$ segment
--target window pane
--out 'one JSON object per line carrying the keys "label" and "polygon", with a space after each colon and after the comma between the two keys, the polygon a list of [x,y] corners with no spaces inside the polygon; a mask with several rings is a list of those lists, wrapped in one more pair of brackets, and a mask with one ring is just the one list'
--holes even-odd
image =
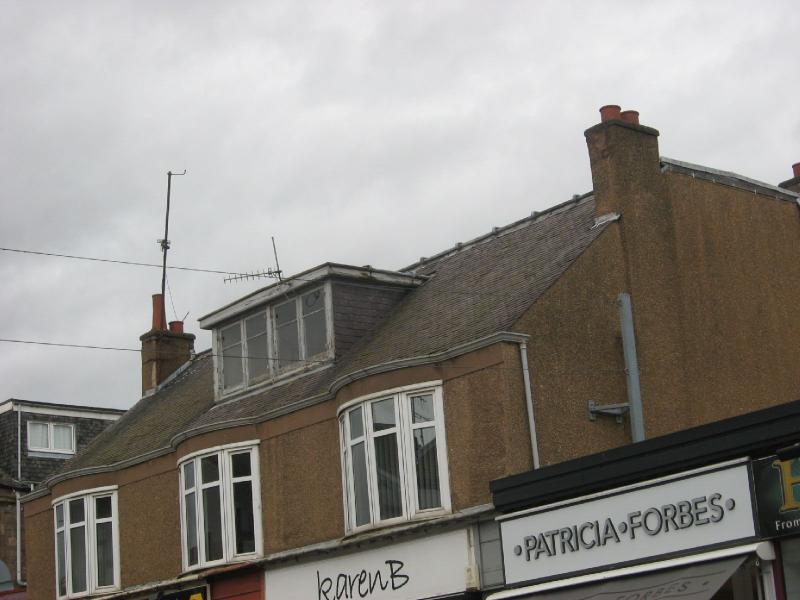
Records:
{"label": "window pane", "polygon": [[252,481],[242,481],[233,484],[234,507],[234,525],[236,552],[237,554],[255,552],[255,533],[253,507]]}
{"label": "window pane", "polygon": [[69,520],[71,524],[76,524],[84,521],[85,519],[84,501],[83,498],[78,499],[69,501]]}
{"label": "window pane", "polygon": [[198,561],[198,547],[197,532],[196,509],[196,495],[194,491],[185,496],[185,501],[186,541],[188,565],[195,565]]}
{"label": "window pane", "polygon": [[29,440],[28,444],[30,448],[48,448],[49,446],[48,425],[40,423],[29,423]]}
{"label": "window pane", "polygon": [[299,352],[299,346],[297,326],[296,321],[277,327],[278,361],[278,367],[281,368],[294,366],[298,366]]}
{"label": "window pane", "polygon": [[412,415],[413,423],[429,422],[434,420],[434,411],[433,396],[430,394],[419,396],[415,396],[411,398],[412,406]]}
{"label": "window pane", "polygon": [[87,587],[86,576],[86,550],[85,527],[82,526],[70,529],[70,552],[72,593],[76,593],[86,591]]}
{"label": "window pane", "polygon": [[258,336],[248,339],[247,355],[248,367],[248,376],[251,381],[265,376],[268,372],[267,337],[266,333]]}
{"label": "window pane", "polygon": [[97,582],[98,586],[109,586],[114,585],[113,541],[113,530],[111,522],[104,522],[96,525],[96,545],[97,567]]}
{"label": "window pane", "polygon": [[110,496],[95,498],[95,504],[96,510],[95,514],[97,519],[111,518],[112,514],[112,504]]}
{"label": "window pane", "polygon": [[355,525],[360,526],[370,522],[369,498],[367,470],[366,463],[365,446],[364,442],[360,442],[352,447],[352,458],[353,485],[355,500]]}
{"label": "window pane", "polygon": [[241,477],[245,477],[251,475],[251,460],[250,462],[251,453],[247,452],[235,454],[231,455],[232,473],[234,478]]}
{"label": "window pane", "polygon": [[290,323],[296,321],[296,305],[294,300],[275,307],[275,315],[276,325],[279,326],[285,325]]}
{"label": "window pane", "polygon": [[56,533],[57,557],[57,570],[58,592],[59,597],[67,594],[66,583],[66,573],[65,550],[65,535],[63,531]]}
{"label": "window pane", "polygon": [[439,484],[439,478],[435,428],[431,426],[414,430],[414,438],[418,503],[419,509],[426,509],[440,507],[441,503]]}
{"label": "window pane", "polygon": [[222,344],[223,348],[240,344],[241,340],[241,328],[239,322],[226,327],[221,330],[222,338]]}
{"label": "window pane", "polygon": [[396,434],[389,434],[374,439],[375,459],[377,474],[378,495],[380,515],[381,520],[402,516],[401,491]]}
{"label": "window pane", "polygon": [[351,440],[364,436],[362,414],[362,408],[359,407],[347,413],[349,414],[349,431]]}
{"label": "window pane", "polygon": [[387,399],[372,403],[372,410],[373,430],[377,432],[382,430],[394,428],[395,423],[394,398]]}
{"label": "window pane", "polygon": [[63,504],[58,504],[55,509],[56,515],[56,528],[60,528],[64,526],[64,511]]}
{"label": "window pane", "polygon": [[184,485],[184,489],[187,490],[193,488],[195,484],[194,461],[188,463],[183,465]]}
{"label": "window pane", "polygon": [[227,389],[236,387],[242,384],[243,380],[242,351],[241,343],[223,349],[223,367],[222,371],[223,379],[223,387]]}
{"label": "window pane", "polygon": [[324,311],[320,311],[311,315],[304,317],[305,343],[305,348],[306,356],[309,357],[319,354],[327,350],[327,334],[326,317]]}
{"label": "window pane", "polygon": [[219,474],[218,455],[213,455],[211,456],[203,457],[201,460],[201,477],[202,483],[210,483],[219,480]]}
{"label": "window pane", "polygon": [[248,375],[251,380],[264,376],[268,372],[267,349],[266,318],[266,313],[263,311],[248,318],[245,322],[245,331],[247,338]]}
{"label": "window pane", "polygon": [[266,313],[262,311],[246,319],[245,324],[245,331],[247,338],[251,338],[266,332]]}
{"label": "window pane", "polygon": [[205,534],[205,559],[208,561],[220,560],[223,556],[222,529],[220,499],[220,491],[219,487],[214,487],[203,490],[203,514]]}
{"label": "window pane", "polygon": [[70,451],[74,450],[73,443],[73,438],[72,427],[67,425],[53,425],[53,448],[59,450],[66,450]]}
{"label": "window pane", "polygon": [[324,309],[324,289],[320,288],[302,296],[301,300],[302,308],[302,314],[307,315]]}

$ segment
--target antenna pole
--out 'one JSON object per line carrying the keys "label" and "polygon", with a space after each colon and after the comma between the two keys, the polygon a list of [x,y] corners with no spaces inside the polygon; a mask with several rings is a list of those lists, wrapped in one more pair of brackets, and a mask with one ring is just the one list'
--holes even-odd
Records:
{"label": "antenna pole", "polygon": [[163,252],[162,275],[161,290],[162,298],[165,297],[166,274],[167,256],[167,252],[170,246],[170,243],[168,238],[169,218],[170,207],[171,187],[171,180],[173,176],[179,176],[187,174],[185,169],[182,173],[174,173],[170,171],[167,173],[168,177],[165,228],[164,238],[159,241]]}
{"label": "antenna pole", "polygon": [[276,272],[279,281],[282,281],[280,266],[279,265],[277,251],[274,236],[271,237],[274,254],[276,266]]}

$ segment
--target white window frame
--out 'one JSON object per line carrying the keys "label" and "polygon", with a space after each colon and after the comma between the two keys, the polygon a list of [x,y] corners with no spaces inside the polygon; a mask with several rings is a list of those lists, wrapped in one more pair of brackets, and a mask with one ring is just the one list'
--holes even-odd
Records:
{"label": "white window frame", "polygon": [[[180,499],[182,567],[184,572],[234,562],[249,560],[263,555],[262,515],[259,458],[259,440],[242,442],[209,448],[183,456],[178,462],[179,476],[179,495]],[[234,524],[233,483],[251,480],[252,490],[255,551],[246,553],[236,553]],[[219,485],[220,490],[221,524],[223,555],[221,559],[210,561],[206,560],[205,555],[202,490]],[[198,558],[195,564],[189,564],[189,551],[186,540],[187,525],[186,518],[186,495],[195,492],[195,526],[198,548]],[[219,479],[217,483],[202,484],[200,466],[202,458],[218,456]],[[233,478],[230,456],[250,451],[251,463],[251,476]],[[184,465],[193,464],[194,486],[187,491],[184,487]]]}
{"label": "white window frame", "polygon": [[[228,396],[235,393],[253,388],[280,377],[305,369],[309,365],[304,361],[315,360],[324,360],[332,356],[334,347],[333,338],[333,322],[332,289],[328,282],[323,285],[297,291],[293,297],[275,302],[254,312],[249,313],[235,321],[227,323],[215,329],[213,340],[214,353],[217,358],[216,378],[217,396]],[[305,340],[305,320],[302,314],[302,297],[318,290],[323,290],[327,345],[324,351],[314,355],[308,355]],[[279,368],[277,330],[275,323],[275,308],[284,305],[288,301],[294,301],[296,310],[299,358],[296,365]],[[260,312],[266,316],[267,359],[267,374],[251,379],[249,374],[248,353],[248,340],[245,323],[250,318]],[[240,328],[242,363],[242,384],[226,388],[224,380],[222,330],[238,324]]]}
{"label": "white window frame", "polygon": [[[441,380],[396,388],[361,397],[342,405],[337,412],[339,422],[343,501],[346,532],[350,534],[373,528],[391,525],[407,521],[432,517],[451,513],[451,504],[442,390]],[[429,421],[424,424],[414,424],[411,415],[411,397],[431,394],[434,402],[434,424],[436,440],[441,506],[428,509],[420,509],[417,494],[413,433],[415,429],[431,426]],[[397,517],[381,520],[377,490],[377,471],[374,454],[374,439],[393,432],[397,434],[399,471],[401,484],[402,514]],[[358,440],[364,440],[366,455],[370,516],[368,523],[356,527],[355,502],[355,490],[352,470],[350,446],[359,442],[349,440],[349,412],[360,407],[362,408],[364,436]],[[394,398],[396,426],[391,431],[373,432],[371,404],[389,398]]]}
{"label": "white window frame", "polygon": [[[76,441],[75,436],[75,425],[70,423],[64,423],[56,422],[31,420],[27,422],[27,442],[28,450],[35,452],[44,452],[70,455],[75,454]],[[72,449],[68,450],[54,448],[54,430],[56,426],[63,427],[68,427],[71,431]],[[48,446],[44,447],[36,447],[31,444],[31,424],[44,425],[48,427]]]}
{"label": "white window frame", "polygon": [[[120,575],[119,514],[118,509],[117,486],[107,486],[82,491],[59,497],[52,501],[54,530],[55,570],[56,583],[55,590],[57,598],[78,598],[120,590]],[[80,592],[72,593],[71,559],[72,560],[70,529],[72,525],[69,516],[69,502],[80,499],[84,505],[84,519],[86,554],[86,574],[87,590]],[[114,569],[114,584],[101,586],[97,582],[98,576],[96,567],[97,555],[96,524],[105,522],[112,522],[112,545]],[[64,532],[66,595],[59,594],[58,551],[58,532]],[[95,500],[101,497],[111,497],[112,514],[110,518],[97,518]],[[57,521],[57,508],[60,504],[62,508],[64,524],[59,528]]]}

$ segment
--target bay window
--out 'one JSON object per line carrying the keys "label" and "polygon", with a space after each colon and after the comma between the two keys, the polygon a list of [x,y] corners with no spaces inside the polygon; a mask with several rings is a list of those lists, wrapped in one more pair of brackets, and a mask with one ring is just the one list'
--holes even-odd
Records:
{"label": "bay window", "polygon": [[245,389],[284,372],[302,367],[308,360],[323,357],[330,352],[330,323],[329,294],[324,286],[263,308],[245,318],[220,328],[217,334],[217,353],[222,359],[218,361],[220,388],[223,393]]}
{"label": "bay window", "polygon": [[261,518],[257,442],[247,442],[202,451],[180,462],[182,549],[184,570],[249,558],[261,554]]}
{"label": "bay window", "polygon": [[57,596],[62,599],[112,591],[119,588],[119,537],[116,487],[91,490],[57,499],[53,503],[55,531]]}
{"label": "bay window", "polygon": [[345,514],[348,531],[443,513],[450,510],[450,503],[441,386],[436,383],[393,390],[348,404],[340,412],[340,424],[344,486]]}

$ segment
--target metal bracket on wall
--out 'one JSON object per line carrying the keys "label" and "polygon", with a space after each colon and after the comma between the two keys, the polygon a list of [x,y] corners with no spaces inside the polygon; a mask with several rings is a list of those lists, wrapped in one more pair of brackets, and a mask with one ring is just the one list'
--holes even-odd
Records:
{"label": "metal bracket on wall", "polygon": [[614,416],[617,423],[623,423],[623,415],[629,411],[630,407],[629,403],[624,403],[603,405],[599,405],[595,402],[589,399],[588,404],[588,420],[595,421],[598,414],[605,415]]}

